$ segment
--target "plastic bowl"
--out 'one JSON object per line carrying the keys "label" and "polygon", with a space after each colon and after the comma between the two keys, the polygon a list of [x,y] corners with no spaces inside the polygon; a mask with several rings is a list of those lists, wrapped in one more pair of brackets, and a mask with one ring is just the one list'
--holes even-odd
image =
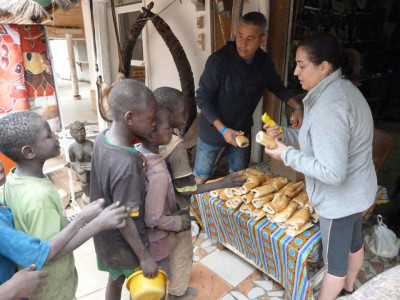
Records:
{"label": "plastic bowl", "polygon": [[164,296],[165,292],[165,286],[167,279],[167,275],[163,270],[159,269],[158,274],[155,278],[151,279],[144,276],[142,270],[137,271],[128,277],[126,284],[127,289],[130,291],[132,300],[160,300]]}

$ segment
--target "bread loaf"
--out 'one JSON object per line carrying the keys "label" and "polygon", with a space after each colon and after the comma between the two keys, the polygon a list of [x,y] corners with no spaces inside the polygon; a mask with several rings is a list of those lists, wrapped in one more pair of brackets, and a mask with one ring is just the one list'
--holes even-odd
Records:
{"label": "bread loaf", "polygon": [[304,209],[298,209],[287,221],[287,228],[290,229],[297,230],[299,229],[310,220],[310,213],[308,210]]}
{"label": "bread loaf", "polygon": [[252,214],[250,213],[256,208],[250,203],[248,204],[242,204],[239,210],[239,211],[248,215]]}
{"label": "bread loaf", "polygon": [[262,208],[256,208],[251,212],[250,217],[255,220],[258,220],[264,217],[265,217],[265,213]]}
{"label": "bread loaf", "polygon": [[257,208],[261,208],[264,205],[269,202],[274,198],[274,194],[271,193],[257,198],[253,198],[252,200],[252,204]]}
{"label": "bread loaf", "polygon": [[256,142],[257,142],[266,147],[271,149],[275,149],[277,146],[277,145],[274,138],[263,131],[259,131],[256,135]]}
{"label": "bread loaf", "polygon": [[276,215],[274,218],[274,220],[276,223],[280,223],[285,222],[294,214],[298,207],[298,205],[299,204],[291,202],[293,203],[289,203],[287,207]]}
{"label": "bread loaf", "polygon": [[242,148],[250,146],[249,145],[249,141],[247,137],[243,135],[239,135],[235,137],[235,140],[238,146],[238,147]]}
{"label": "bread loaf", "polygon": [[274,186],[270,185],[263,185],[258,187],[257,187],[250,190],[250,193],[254,196],[252,197],[258,198],[265,195],[272,193],[276,191],[276,189]]}
{"label": "bread loaf", "polygon": [[283,194],[278,193],[277,192],[271,202],[268,203],[263,206],[264,211],[265,211],[270,214],[275,214],[280,212],[284,210],[288,205],[290,201],[290,199]]}
{"label": "bread loaf", "polygon": [[249,193],[248,193],[244,195],[242,195],[242,199],[243,203],[247,204],[251,203],[253,199],[253,195]]}
{"label": "bread loaf", "polygon": [[293,198],[293,201],[299,204],[299,208],[303,208],[306,203],[309,202],[309,199],[306,191],[304,190],[302,190],[297,196]]}
{"label": "bread loaf", "polygon": [[291,199],[295,197],[302,191],[304,187],[304,183],[303,181],[299,181],[299,182],[294,183],[289,186],[285,191],[285,195]]}
{"label": "bread loaf", "polygon": [[311,222],[306,222],[303,226],[298,229],[290,229],[288,228],[285,230],[287,235],[294,237],[298,235],[308,229],[312,227],[313,225],[313,223]]}

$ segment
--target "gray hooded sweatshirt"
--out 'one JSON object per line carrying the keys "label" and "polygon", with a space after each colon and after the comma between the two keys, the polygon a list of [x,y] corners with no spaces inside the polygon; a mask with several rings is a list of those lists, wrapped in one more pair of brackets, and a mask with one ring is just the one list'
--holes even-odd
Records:
{"label": "gray hooded sweatshirt", "polygon": [[334,72],[317,84],[307,95],[303,100],[304,108],[304,122],[299,130],[288,128],[284,130],[283,142],[288,144],[301,146],[299,151],[290,145],[281,155],[284,164],[305,175],[307,193],[318,214],[324,218],[333,219],[345,217],[366,210],[373,204],[377,189],[377,180],[372,158],[373,120],[370,109],[365,99],[356,86],[349,81],[343,78],[340,69]]}

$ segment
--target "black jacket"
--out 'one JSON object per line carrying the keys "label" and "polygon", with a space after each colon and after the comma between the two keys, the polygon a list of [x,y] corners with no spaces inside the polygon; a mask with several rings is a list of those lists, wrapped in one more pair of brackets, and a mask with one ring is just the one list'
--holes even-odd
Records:
{"label": "black jacket", "polygon": [[260,49],[257,50],[251,63],[248,63],[240,57],[237,52],[235,42],[228,42],[225,46],[211,55],[208,59],[203,73],[200,79],[199,86],[196,97],[196,103],[201,110],[201,114],[199,128],[199,137],[208,144],[218,146],[224,146],[226,143],[223,137],[215,128],[212,124],[216,119],[220,119],[224,125],[235,130],[241,130],[248,133],[253,125],[252,118],[255,109],[266,88],[274,93],[282,101],[286,102],[293,96],[285,86],[276,71],[269,54]]}

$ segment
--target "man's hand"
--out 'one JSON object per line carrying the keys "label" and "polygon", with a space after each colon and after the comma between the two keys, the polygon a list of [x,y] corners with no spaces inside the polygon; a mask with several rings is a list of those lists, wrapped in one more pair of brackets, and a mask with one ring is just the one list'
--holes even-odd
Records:
{"label": "man's hand", "polygon": [[43,288],[47,283],[46,276],[47,278],[47,271],[34,271],[36,267],[34,263],[30,267],[23,269],[19,271],[10,279],[10,283],[12,283],[12,287],[16,290],[17,298],[25,298],[34,299],[36,295],[42,292]]}
{"label": "man's hand", "polygon": [[148,278],[154,278],[158,273],[158,265],[156,261],[148,254],[141,262],[140,260],[140,266],[143,272],[143,275]]}
{"label": "man's hand", "polygon": [[246,182],[246,177],[241,174],[237,172],[235,172],[229,174],[222,179],[221,180],[221,187],[219,188],[227,188],[241,186]]}
{"label": "man's hand", "polygon": [[118,202],[112,204],[105,208],[96,219],[96,220],[99,224],[103,230],[113,229],[120,228],[124,227],[126,223],[126,219],[129,215],[129,212],[125,210],[127,209],[124,207],[119,207],[120,204],[118,200]]}
{"label": "man's hand", "polygon": [[236,131],[232,129],[228,128],[223,132],[223,136],[226,142],[236,147],[238,147],[237,143],[236,142],[235,137],[239,135],[244,135],[244,132],[240,131]]}
{"label": "man's hand", "polygon": [[182,225],[181,226],[181,230],[179,231],[185,231],[190,229],[191,227],[191,221],[189,216],[185,214],[184,215],[180,215]]}
{"label": "man's hand", "polygon": [[293,120],[291,122],[293,128],[300,128],[302,124],[303,120],[303,116],[304,114],[302,110],[295,110],[293,114]]}
{"label": "man's hand", "polygon": [[273,158],[279,161],[281,161],[281,155],[285,150],[287,147],[286,145],[280,142],[278,138],[275,138],[275,141],[277,145],[277,148],[273,149],[268,149],[270,148],[265,147],[265,153],[269,155]]}

